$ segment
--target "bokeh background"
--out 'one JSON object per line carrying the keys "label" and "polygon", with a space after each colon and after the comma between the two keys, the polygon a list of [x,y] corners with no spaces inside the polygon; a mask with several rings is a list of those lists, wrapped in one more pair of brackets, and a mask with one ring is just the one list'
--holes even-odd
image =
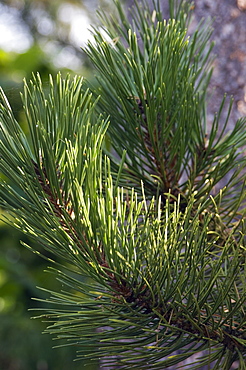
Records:
{"label": "bokeh background", "polygon": [[[89,30],[90,24],[97,25],[96,9],[100,7],[109,13],[113,10],[113,0],[0,0],[0,84],[8,97],[16,118],[25,130],[27,129],[20,98],[23,78],[30,79],[32,73],[39,72],[45,84],[49,74],[55,75],[59,71],[65,76],[68,72],[72,75],[81,74],[91,80],[95,74],[81,48],[91,36]],[[42,303],[31,299],[35,297],[45,298],[46,294],[36,287],[39,286],[54,290],[57,283],[51,274],[42,272],[47,268],[47,262],[32,253],[20,244],[20,239],[28,244],[33,242],[0,220],[0,370],[50,370],[83,369],[94,370],[100,368],[99,364],[93,366],[88,363],[74,362],[76,348],[66,347],[51,349],[56,344],[48,334],[41,334],[47,325],[36,319],[31,319],[36,313],[28,310],[42,307]],[[208,104],[208,121],[212,119],[214,113],[218,108],[224,93],[236,96],[229,125],[232,127],[236,119],[246,114],[246,0],[225,0],[221,1],[207,0],[195,0],[194,18],[190,30],[197,28],[200,18],[215,17],[213,38],[216,42],[215,51],[217,55],[214,64],[215,73],[212,79],[209,93],[213,95]],[[167,0],[163,1],[163,12],[167,15]],[[133,6],[134,0],[125,0],[126,6]]]}

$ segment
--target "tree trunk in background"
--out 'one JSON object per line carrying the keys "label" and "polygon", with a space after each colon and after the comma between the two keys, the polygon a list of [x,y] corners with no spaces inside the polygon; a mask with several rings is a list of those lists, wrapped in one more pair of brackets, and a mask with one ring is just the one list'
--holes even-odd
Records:
{"label": "tree trunk in background", "polygon": [[[211,39],[216,42],[213,51],[216,57],[213,63],[214,69],[209,88],[208,95],[207,112],[208,132],[214,116],[214,113],[218,111],[225,92],[228,96],[227,103],[227,107],[229,104],[229,99],[232,95],[234,99],[232,110],[227,129],[231,130],[239,118],[246,115],[246,0],[225,0],[221,1],[207,0],[195,0],[194,19],[191,24],[190,31],[195,30],[199,22],[202,18],[206,19],[210,17],[214,20],[212,25],[214,30]],[[223,179],[217,187],[223,187],[229,179],[230,175]],[[228,110],[224,109],[221,119],[221,123],[225,122]]]}
{"label": "tree trunk in background", "polygon": [[214,31],[212,37],[216,44],[214,50],[216,57],[214,64],[214,71],[210,86],[210,91],[213,95],[208,105],[208,120],[211,122],[213,115],[218,109],[224,93],[229,96],[233,95],[235,100],[229,125],[230,130],[238,118],[246,115],[246,0],[226,0],[217,2],[212,0],[195,0],[195,18],[191,26],[195,28],[200,19],[210,17],[214,19],[213,25]]}

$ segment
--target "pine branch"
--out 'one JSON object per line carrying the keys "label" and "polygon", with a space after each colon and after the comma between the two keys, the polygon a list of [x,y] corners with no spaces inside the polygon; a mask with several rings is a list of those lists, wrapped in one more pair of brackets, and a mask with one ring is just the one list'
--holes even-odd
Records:
{"label": "pine branch", "polygon": [[[170,12],[177,18],[164,22],[157,4],[152,14],[145,3],[146,11],[140,10],[137,4],[130,23],[127,19],[120,3],[116,1],[119,20],[112,19],[103,13],[102,19],[106,28],[107,39],[95,29],[94,34],[95,42],[89,44],[85,50],[99,72],[98,80],[100,87],[95,93],[101,95],[98,107],[110,116],[109,134],[112,147],[120,158],[124,150],[127,146],[127,154],[120,184],[124,186],[134,186],[141,194],[141,180],[145,185],[146,196],[151,199],[153,195],[160,194],[165,204],[166,194],[171,193],[174,199],[181,195],[183,209],[187,206],[190,196],[196,193],[197,204],[202,203],[212,195],[221,198],[220,207],[216,210],[225,222],[233,220],[237,212],[236,220],[245,216],[245,191],[244,184],[246,160],[244,155],[240,153],[245,142],[245,118],[238,120],[233,130],[225,135],[232,105],[232,100],[225,123],[220,120],[225,104],[225,96],[215,117],[209,135],[206,130],[206,91],[211,75],[211,58],[212,43],[208,47],[211,33],[208,23],[200,24],[194,35],[188,36],[187,29],[190,20],[186,7],[190,5],[184,1],[175,14],[173,4]],[[229,179],[223,189],[223,197],[220,196],[220,182],[225,178]],[[213,203],[210,203],[210,212],[215,212]],[[115,157],[107,153],[116,165]],[[227,225],[227,229],[233,228],[233,224]]]}
{"label": "pine branch", "polygon": [[[215,362],[214,369],[230,369],[235,361],[244,369],[246,352],[245,277],[245,167],[246,161],[242,148],[246,141],[245,118],[239,119],[231,133],[225,134],[230,112],[220,132],[220,117],[225,103],[224,99],[214,120],[210,134],[206,133],[205,99],[210,75],[210,49],[205,52],[210,32],[204,33],[205,24],[189,39],[186,28],[191,16],[187,13],[190,3],[171,3],[171,21],[163,20],[158,3],[151,14],[147,7],[142,13],[137,2],[132,21],[128,22],[120,2],[115,1],[120,20],[110,19],[102,15],[109,40],[99,30],[94,30],[95,43],[89,43],[86,51],[98,70],[100,87],[90,90],[80,77],[62,79],[59,74],[54,82],[51,77],[48,89],[44,90],[39,75],[24,85],[23,104],[30,131],[30,140],[27,139],[14,116],[3,92],[1,92],[0,117],[0,170],[3,175],[0,185],[0,205],[10,215],[9,221],[54,255],[57,265],[50,269],[60,281],[64,290],[57,292],[48,291],[51,296],[45,302],[50,306],[41,317],[51,323],[47,331],[61,339],[82,347],[87,358],[93,359],[104,358],[109,368],[136,369],[163,369],[180,363],[194,354],[206,351],[198,362],[190,365],[193,369]],[[230,171],[232,175],[225,187],[220,188],[220,182]],[[108,142],[113,150],[108,153],[107,146]]]}

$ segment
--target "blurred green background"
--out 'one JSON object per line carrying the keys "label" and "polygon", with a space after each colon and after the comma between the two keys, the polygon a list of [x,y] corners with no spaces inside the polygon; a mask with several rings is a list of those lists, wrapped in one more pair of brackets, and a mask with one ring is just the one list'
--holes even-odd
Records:
{"label": "blurred green background", "polygon": [[[112,0],[107,1],[91,0],[65,0],[8,0],[0,2],[0,84],[8,98],[17,119],[25,130],[27,130],[20,97],[22,86],[23,78],[30,79],[32,73],[39,72],[45,82],[50,74],[55,75],[59,70],[65,76],[68,72],[72,75],[81,74],[88,78],[94,78],[89,63],[81,49],[90,35],[87,29],[90,24],[96,24],[96,10],[99,6],[108,12],[112,6]],[[44,287],[55,291],[57,283],[52,275],[43,272],[47,266],[47,262],[34,254],[20,244],[20,239],[28,244],[32,243],[26,236],[1,221],[0,226],[0,370],[53,370],[78,369],[85,368],[89,370],[99,369],[99,365],[94,366],[81,361],[74,362],[76,348],[66,347],[51,349],[56,343],[48,334],[41,334],[47,325],[36,319],[31,319],[37,312],[27,311],[33,308],[42,307],[42,303],[35,301],[33,297],[43,298],[48,297],[36,287]]]}

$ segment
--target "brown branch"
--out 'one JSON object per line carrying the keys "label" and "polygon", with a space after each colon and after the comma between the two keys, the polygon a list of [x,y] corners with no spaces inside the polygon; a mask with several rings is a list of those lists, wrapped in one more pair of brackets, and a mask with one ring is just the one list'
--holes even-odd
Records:
{"label": "brown branch", "polygon": [[[149,153],[151,159],[155,165],[157,171],[153,174],[161,179],[163,186],[162,192],[165,193],[169,192],[171,188],[173,196],[178,196],[181,192],[175,179],[176,177],[175,166],[177,162],[177,158],[176,154],[171,161],[170,159],[170,155],[167,148],[171,145],[167,139],[164,146],[164,142],[162,146],[162,151],[159,152],[160,159],[157,159],[149,131],[147,123],[147,118],[145,112],[144,105],[140,98],[136,97],[131,97],[128,99],[134,99],[138,106],[138,112],[134,111],[138,114],[141,114],[142,118],[141,127],[140,125],[141,133],[139,131],[138,134],[146,149]],[[155,126],[153,134],[154,139],[155,147],[158,147],[158,143],[160,143],[160,129]],[[145,100],[145,104],[149,104],[146,98]]]}
{"label": "brown branch", "polygon": [[[54,213],[63,229],[70,237],[74,242],[86,255],[86,251],[84,247],[84,243],[89,244],[85,234],[83,236],[84,241],[81,239],[73,225],[72,214],[74,213],[72,205],[70,204],[70,200],[65,200],[63,194],[62,185],[61,174],[57,166],[57,175],[60,182],[60,191],[62,195],[62,202],[60,202],[59,197],[53,194],[50,187],[50,183],[48,178],[47,171],[43,165],[40,169],[37,163],[33,161],[34,169],[38,181],[43,191],[46,195],[50,203],[53,207]],[[94,251],[94,255],[97,259],[98,264],[103,267],[107,275],[111,286],[116,286],[116,281],[114,281],[114,275],[110,269],[108,264],[106,260],[104,249],[101,242],[98,246],[91,246],[92,250]],[[68,217],[64,217],[64,211]],[[69,223],[66,219],[71,220]]]}
{"label": "brown branch", "polygon": [[[153,319],[158,318],[163,322],[163,327],[165,327],[165,323],[174,330],[179,330],[184,331],[189,334],[196,336],[198,340],[216,341],[232,351],[234,351],[236,347],[241,351],[246,349],[244,345],[240,343],[239,339],[245,339],[245,329],[241,328],[237,329],[240,323],[234,322],[234,326],[224,324],[222,328],[214,329],[212,324],[208,323],[205,324],[198,319],[192,317],[192,321],[186,316],[187,309],[185,305],[182,313],[182,307],[177,308],[177,306],[165,305],[159,303],[160,301],[157,296],[152,299],[152,295],[146,286],[141,286],[136,294],[130,286],[123,282],[122,286],[117,286],[116,302],[121,302],[125,300],[129,303],[132,303],[132,307],[135,308],[142,309],[145,314],[153,313]],[[224,318],[217,314],[213,314],[212,319],[213,323],[218,323]],[[200,315],[206,321],[207,318],[206,311],[201,310]]]}

